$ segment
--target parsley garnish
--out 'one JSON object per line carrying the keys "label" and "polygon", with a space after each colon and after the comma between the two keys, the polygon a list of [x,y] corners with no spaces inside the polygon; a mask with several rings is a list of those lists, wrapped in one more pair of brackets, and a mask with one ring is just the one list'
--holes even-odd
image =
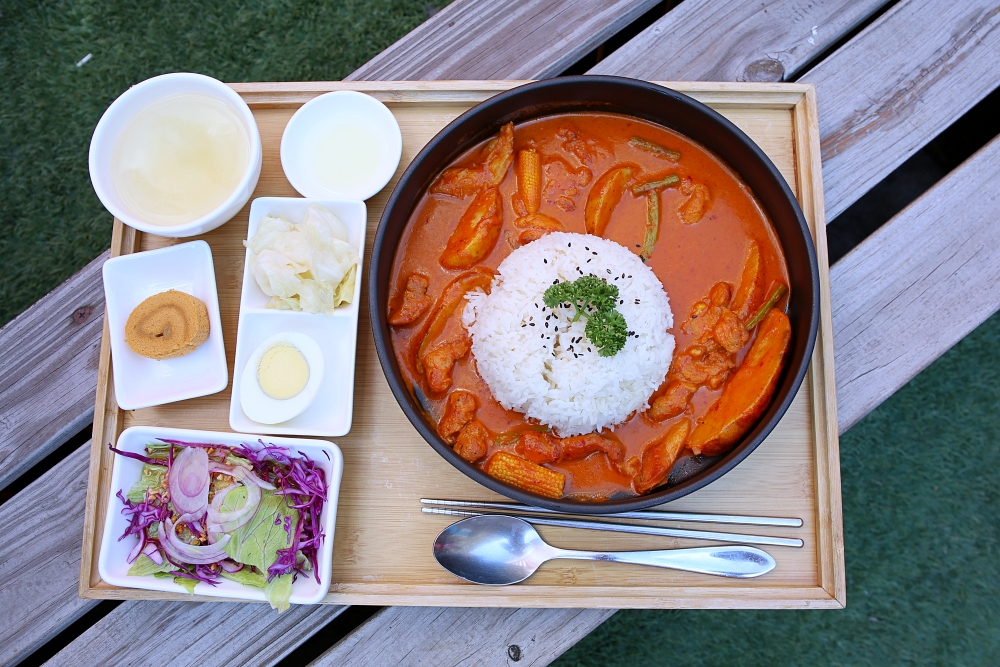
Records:
{"label": "parsley garnish", "polygon": [[544,292],[544,302],[549,308],[574,306],[575,312],[572,322],[576,322],[585,314],[588,318],[585,333],[587,337],[598,349],[599,355],[605,357],[612,356],[623,348],[627,338],[628,332],[626,320],[615,308],[619,292],[618,287],[594,276],[584,276],[572,282],[566,281],[553,284]]}

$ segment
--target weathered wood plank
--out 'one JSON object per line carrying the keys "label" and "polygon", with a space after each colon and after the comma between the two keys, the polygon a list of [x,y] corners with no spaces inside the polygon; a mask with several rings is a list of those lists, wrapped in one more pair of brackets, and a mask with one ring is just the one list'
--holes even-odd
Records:
{"label": "weathered wood plank", "polygon": [[506,667],[512,664],[534,667],[548,664],[613,614],[613,610],[553,609],[549,610],[509,609],[482,609],[390,607],[381,611],[312,663],[310,667],[338,667],[342,665],[378,665],[382,667],[431,664],[460,666],[491,665]]}
{"label": "weathered wood plank", "polygon": [[95,600],[82,600],[77,594],[82,528],[90,445],[89,441],[25,488],[0,508],[0,524],[4,530],[0,545],[0,613],[0,664],[15,664],[46,642],[96,604]]}
{"label": "weathered wood plank", "polygon": [[0,363],[0,488],[4,487],[92,421],[96,383],[97,363],[104,307],[101,267],[108,256],[104,253],[0,330],[0,348],[6,352]]}
{"label": "weathered wood plank", "polygon": [[77,638],[45,664],[52,665],[148,665],[152,667],[204,667],[273,665],[341,613],[347,607],[330,605],[303,606],[295,605],[280,615],[266,605],[250,603],[235,604],[226,602],[202,603],[131,601],[122,604]]}
{"label": "weathered wood plank", "polygon": [[1000,5],[994,0],[903,0],[800,79],[817,85],[827,217],[830,221],[1000,84]]}
{"label": "weathered wood plank", "polygon": [[751,81],[779,81],[792,79],[813,59],[878,10],[888,0],[833,0],[822,2],[811,0],[765,0],[751,3],[686,0],[591,69],[591,74],[611,74],[648,80]]}
{"label": "weathered wood plank", "polygon": [[831,274],[839,424],[841,432],[846,430],[1000,308],[1000,138],[996,138],[832,267]]}
{"label": "weathered wood plank", "polygon": [[559,74],[656,4],[656,0],[579,0],[569,3],[540,0],[514,0],[506,2],[485,2],[481,0],[456,0],[350,75],[346,80],[379,80],[460,79],[471,80],[548,78]]}

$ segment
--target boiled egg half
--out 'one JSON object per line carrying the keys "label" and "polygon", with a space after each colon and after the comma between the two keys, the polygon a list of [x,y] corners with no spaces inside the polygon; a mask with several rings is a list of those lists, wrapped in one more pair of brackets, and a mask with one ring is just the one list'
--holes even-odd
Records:
{"label": "boiled egg half", "polygon": [[275,424],[287,421],[304,412],[311,404],[315,398],[323,378],[324,362],[322,351],[317,343],[307,335],[296,332],[285,332],[269,337],[255,349],[243,371],[240,387],[240,404],[247,417],[262,424]]}

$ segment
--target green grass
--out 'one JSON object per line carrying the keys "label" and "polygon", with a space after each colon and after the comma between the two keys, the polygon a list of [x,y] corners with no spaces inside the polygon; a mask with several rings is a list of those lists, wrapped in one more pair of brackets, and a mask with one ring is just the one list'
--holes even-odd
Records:
{"label": "green grass", "polygon": [[[128,87],[151,76],[174,71],[195,71],[226,81],[340,80],[427,18],[429,7],[445,5],[445,0],[305,0],[180,0],[127,2],[0,0],[0,234],[0,325],[6,323],[107,248],[110,244],[111,218],[93,192],[88,176],[87,157],[90,137],[104,109]],[[89,53],[93,59],[77,68],[76,63]]]}
{"label": "green grass", "polygon": [[997,409],[1000,404],[999,360],[1000,315],[995,315],[840,438],[848,593],[846,610],[788,611],[620,611],[554,663],[555,667],[739,665],[744,667],[798,665],[888,666],[893,665],[997,665],[1000,661],[1000,421]]}

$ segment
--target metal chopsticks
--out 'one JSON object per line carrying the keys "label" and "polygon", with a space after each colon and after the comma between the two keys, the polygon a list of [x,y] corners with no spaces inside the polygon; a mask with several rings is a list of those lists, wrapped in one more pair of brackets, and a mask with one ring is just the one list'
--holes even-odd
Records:
{"label": "metal chopsticks", "polygon": [[[652,510],[644,510],[606,514],[601,516],[609,518],[666,520],[676,521],[787,527],[801,527],[803,522],[798,518],[782,518],[733,515],[723,515]],[[562,515],[562,513],[550,509],[530,506],[517,503],[433,499],[421,498],[421,504],[456,507],[511,510],[541,514],[551,514]]]}
{"label": "metal chopsticks", "polygon": [[709,531],[691,530],[680,529],[568,518],[553,518],[536,516],[519,510],[493,511],[475,511],[434,507],[422,507],[421,512],[430,514],[467,517],[496,514],[518,517],[532,524],[617,532],[643,534],[746,544],[798,547],[803,547],[803,541],[799,539],[749,535]]}

